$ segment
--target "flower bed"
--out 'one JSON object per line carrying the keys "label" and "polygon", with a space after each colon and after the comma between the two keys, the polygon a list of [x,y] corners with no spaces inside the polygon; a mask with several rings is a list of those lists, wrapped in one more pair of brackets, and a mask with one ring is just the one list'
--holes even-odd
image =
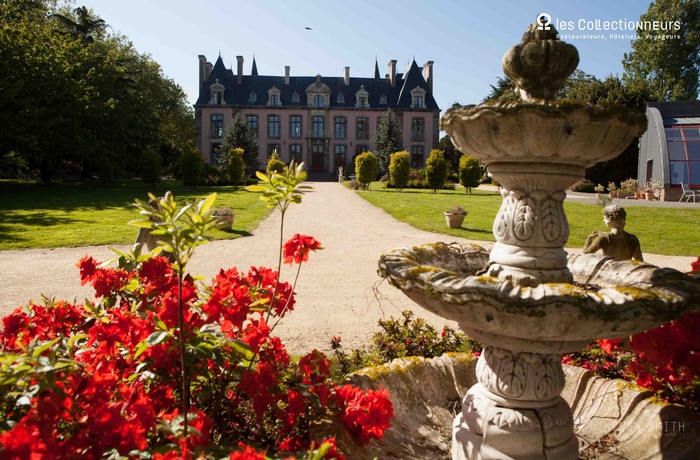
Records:
{"label": "flower bed", "polygon": [[[200,203],[179,208],[169,193],[163,198],[137,204],[145,220],[134,222],[160,240],[160,247],[150,254],[142,254],[138,244],[131,253],[119,253],[116,260],[102,265],[88,255],[79,261],[81,283],[93,285],[96,300],[77,305],[64,302],[31,305],[4,318],[0,338],[0,457],[12,459],[39,458],[227,458],[236,459],[294,458],[317,459],[343,458],[333,438],[313,439],[308,427],[313,420],[334,413],[361,445],[381,437],[393,417],[393,407],[386,390],[365,390],[349,385],[339,385],[330,380],[330,360],[316,349],[294,362],[273,330],[281,318],[293,311],[295,304],[294,286],[280,280],[281,263],[298,264],[297,274],[311,251],[322,249],[313,237],[297,234],[281,248],[278,270],[256,266],[245,272],[223,268],[208,284],[199,283],[185,268],[196,246],[206,241],[204,234],[216,225],[212,210],[215,194]],[[265,191],[261,198],[284,213],[290,204],[300,202],[305,174],[301,166],[291,167],[281,174],[261,175],[262,185],[250,189]]]}

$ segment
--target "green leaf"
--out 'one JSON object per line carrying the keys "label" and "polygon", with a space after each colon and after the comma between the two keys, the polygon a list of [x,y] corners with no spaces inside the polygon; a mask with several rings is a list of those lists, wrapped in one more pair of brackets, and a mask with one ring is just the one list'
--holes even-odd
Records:
{"label": "green leaf", "polygon": [[159,344],[166,340],[170,336],[169,332],[165,331],[156,331],[151,333],[145,341],[149,346],[151,346]]}
{"label": "green leaf", "polygon": [[233,340],[229,342],[233,349],[238,353],[242,355],[245,359],[250,360],[256,355],[252,350],[249,345],[244,342],[240,341]]}
{"label": "green leaf", "polygon": [[152,229],[155,227],[155,222],[148,220],[136,220],[128,222],[128,225],[141,228]]}
{"label": "green leaf", "polygon": [[203,202],[202,201],[199,209],[199,213],[203,215],[208,214],[212,209],[215,201],[217,197],[217,193],[211,193]]}
{"label": "green leaf", "polygon": [[35,358],[39,357],[42,353],[57,343],[57,342],[61,339],[57,338],[50,341],[46,342],[39,346],[33,349],[31,355]]}
{"label": "green leaf", "polygon": [[263,185],[252,185],[245,187],[245,190],[252,192],[264,192],[268,190],[268,187]]}
{"label": "green leaf", "polygon": [[137,345],[135,349],[134,356],[135,358],[139,358],[149,347],[149,345],[145,340],[143,341],[142,341]]}

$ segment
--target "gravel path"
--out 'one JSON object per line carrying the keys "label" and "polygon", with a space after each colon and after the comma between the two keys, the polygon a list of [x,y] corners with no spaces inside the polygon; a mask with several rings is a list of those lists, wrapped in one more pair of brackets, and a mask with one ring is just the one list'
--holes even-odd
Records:
{"label": "gravel path", "polygon": [[[439,329],[445,324],[455,325],[423,309],[381,279],[376,273],[378,257],[384,251],[399,247],[441,241],[449,242],[466,240],[419,230],[396,220],[338,183],[332,182],[313,182],[314,190],[306,194],[301,204],[290,207],[285,218],[285,241],[295,233],[311,235],[321,242],[325,249],[311,254],[309,262],[303,265],[297,288],[297,303],[294,311],[281,322],[276,331],[292,353],[301,353],[316,348],[328,352],[332,336],[340,336],[347,347],[356,347],[367,343],[379,319],[399,316],[402,310],[409,309]],[[107,246],[93,247],[0,251],[0,317],[31,300],[40,302],[42,294],[56,299],[81,302],[85,298],[93,298],[92,290],[80,286],[76,262],[87,253],[99,260],[111,258],[113,254]],[[224,241],[216,241],[199,247],[189,266],[189,271],[208,280],[222,268],[236,267],[245,271],[250,265],[276,267],[279,241],[280,214],[275,212],[253,232],[253,236]],[[645,259],[653,264],[687,271],[695,257],[673,257],[645,254]],[[292,281],[296,268],[285,265],[282,271],[282,278]],[[489,248],[491,243],[479,243]],[[124,246],[118,249],[129,250]]]}

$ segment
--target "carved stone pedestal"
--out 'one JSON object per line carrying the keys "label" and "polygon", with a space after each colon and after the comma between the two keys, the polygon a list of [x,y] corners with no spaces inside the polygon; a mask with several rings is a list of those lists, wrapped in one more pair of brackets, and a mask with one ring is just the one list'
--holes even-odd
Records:
{"label": "carved stone pedestal", "polygon": [[463,401],[462,412],[456,418],[453,425],[452,460],[520,459],[576,460],[578,456],[578,442],[573,433],[573,420],[569,406],[560,394],[564,386],[564,378],[560,354],[544,354],[513,351],[493,346],[486,346],[478,360],[476,372],[479,383],[470,388]]}

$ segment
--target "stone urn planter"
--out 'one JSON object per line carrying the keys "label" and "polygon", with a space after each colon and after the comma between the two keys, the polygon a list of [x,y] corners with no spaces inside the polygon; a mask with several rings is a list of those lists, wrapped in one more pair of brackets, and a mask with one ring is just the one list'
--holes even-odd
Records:
{"label": "stone urn planter", "polygon": [[215,208],[213,212],[213,216],[215,217],[217,224],[217,228],[227,231],[231,230],[235,219],[235,214],[231,208],[226,206],[220,206],[222,207]]}
{"label": "stone urn planter", "polygon": [[451,228],[460,228],[467,214],[466,210],[459,206],[452,206],[451,208],[444,212],[445,217],[447,226]]}

